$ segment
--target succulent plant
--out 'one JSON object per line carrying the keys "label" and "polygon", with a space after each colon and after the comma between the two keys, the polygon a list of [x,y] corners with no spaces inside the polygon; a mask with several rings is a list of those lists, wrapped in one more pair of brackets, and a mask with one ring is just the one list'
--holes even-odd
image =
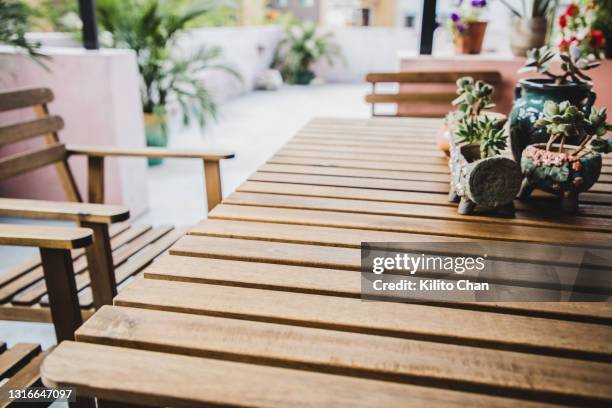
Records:
{"label": "succulent plant", "polygon": [[580,83],[584,83],[592,79],[583,72],[595,68],[600,65],[600,62],[583,57],[582,52],[577,46],[573,45],[568,50],[559,53],[562,62],[561,67],[563,74],[559,75],[552,73],[549,69],[549,62],[558,54],[547,46],[532,49],[528,53],[528,57],[523,67],[517,72],[521,73],[533,71],[541,73],[554,80],[556,84],[565,84],[569,82]]}
{"label": "succulent plant", "polygon": [[578,107],[571,105],[569,101],[564,101],[558,104],[552,101],[546,101],[544,106],[543,117],[535,123],[535,128],[544,128],[549,135],[549,139],[547,143],[546,150],[549,152],[554,142],[559,140],[559,152],[563,152],[564,145],[567,138],[575,138],[580,141],[580,145],[571,155],[577,155],[591,142],[591,150],[605,152],[608,148],[608,141],[602,138],[608,131],[612,130],[612,124],[607,123],[607,110],[593,107],[588,118]]}
{"label": "succulent plant", "polygon": [[466,76],[457,80],[457,93],[459,96],[451,103],[458,108],[457,109],[463,117],[476,117],[485,109],[492,109],[495,105],[492,101],[493,87],[490,85],[480,80],[476,81],[471,77]]}
{"label": "succulent plant", "polygon": [[458,143],[480,144],[480,154],[481,158],[491,157],[500,154],[507,146],[507,135],[504,128],[506,120],[504,119],[482,115],[478,117],[467,117],[458,123],[455,139]]}

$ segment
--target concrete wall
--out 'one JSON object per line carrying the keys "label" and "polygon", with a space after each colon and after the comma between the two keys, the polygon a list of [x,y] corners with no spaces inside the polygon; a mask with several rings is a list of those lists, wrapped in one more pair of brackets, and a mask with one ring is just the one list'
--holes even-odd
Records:
{"label": "concrete wall", "polygon": [[[47,71],[23,55],[5,54],[9,51],[6,47],[0,55],[0,90],[28,87],[50,87],[55,95],[55,101],[49,105],[51,113],[62,116],[66,126],[60,133],[60,139],[66,143],[131,147],[141,147],[145,145],[142,110],[138,86],[139,80],[134,52],[123,50],[86,51],[82,49],[48,48],[42,50],[52,57]],[[108,203],[121,203],[129,207],[133,216],[143,213],[148,207],[146,179],[147,166],[144,159],[109,159],[106,163],[106,194]],[[58,200],[66,200],[53,167],[47,167],[16,177],[0,184],[0,196]],[[70,162],[82,194],[86,197],[87,190],[86,181],[87,176],[85,158],[73,157]],[[25,109],[0,115],[0,126],[31,117],[31,109]],[[41,140],[33,139],[27,142],[0,149],[0,157],[41,145]]]}

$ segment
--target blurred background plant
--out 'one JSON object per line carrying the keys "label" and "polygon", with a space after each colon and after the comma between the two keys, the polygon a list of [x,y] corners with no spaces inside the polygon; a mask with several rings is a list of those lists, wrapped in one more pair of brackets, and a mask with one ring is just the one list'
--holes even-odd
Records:
{"label": "blurred background plant", "polygon": [[98,23],[101,30],[107,33],[112,47],[133,49],[136,53],[138,66],[141,76],[141,92],[148,144],[154,146],[166,146],[168,141],[167,126],[167,114],[169,106],[177,106],[181,113],[183,123],[188,126],[193,118],[203,128],[209,119],[215,119],[217,110],[215,100],[202,80],[202,73],[211,70],[220,70],[240,79],[240,74],[231,67],[221,62],[222,52],[218,47],[202,46],[188,53],[181,52],[177,44],[178,37],[194,22],[210,13],[216,7],[209,2],[199,2],[194,6],[186,6],[187,2],[179,8],[176,3],[157,0],[97,0]]}
{"label": "blurred background plant", "polygon": [[33,59],[43,66],[42,58],[49,58],[40,52],[40,43],[31,41],[26,38],[26,33],[30,25],[29,19],[32,13],[31,9],[24,3],[20,1],[8,0],[0,0],[0,44],[3,44],[15,47],[20,50],[22,50]]}
{"label": "blurred background plant", "polygon": [[605,40],[604,50],[605,48],[605,57],[612,60],[612,0],[597,0],[596,4],[595,17],[593,23],[593,28],[602,32]]}
{"label": "blurred background plant", "polygon": [[331,66],[339,59],[344,61],[340,48],[334,41],[332,33],[321,33],[312,22],[298,20],[288,17],[284,24],[283,37],[279,44],[272,62],[272,67],[280,70],[285,81],[291,84],[308,85],[314,78],[313,65],[323,59]]}
{"label": "blurred background plant", "polygon": [[592,55],[597,58],[601,58],[603,52],[606,45],[606,39],[604,33],[600,27],[608,31],[612,30],[611,26],[605,26],[606,22],[609,24],[610,20],[612,2],[599,0],[582,0],[576,2],[570,3],[559,17],[558,22],[560,37],[558,45],[561,50],[566,50],[573,45],[580,47],[581,51],[587,55]]}

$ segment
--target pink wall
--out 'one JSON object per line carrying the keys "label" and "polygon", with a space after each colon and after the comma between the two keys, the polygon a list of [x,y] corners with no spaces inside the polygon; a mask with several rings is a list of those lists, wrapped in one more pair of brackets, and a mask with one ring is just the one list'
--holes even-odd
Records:
{"label": "pink wall", "polygon": [[[496,88],[497,100],[497,107],[493,110],[508,114],[511,111],[515,85],[519,79],[537,76],[533,74],[526,74],[518,75],[517,70],[524,64],[524,59],[512,57],[497,57],[485,54],[476,56],[462,55],[450,57],[431,57],[427,56],[411,57],[404,57],[400,59],[400,70],[421,72],[430,71],[445,71],[452,70],[463,71],[486,70],[498,70],[502,76],[502,84]],[[601,66],[589,72],[595,83],[594,90],[598,94],[595,106],[600,107],[607,107],[612,110],[612,87],[610,87],[610,78],[612,78],[612,61],[606,59]],[[401,106],[400,112],[418,114],[419,110],[426,107]],[[454,90],[454,86],[449,87]]]}
{"label": "pink wall", "polygon": [[[69,144],[98,145],[130,147],[143,147],[145,142],[141,105],[138,86],[139,80],[135,58],[131,51],[119,50],[87,51],[82,49],[50,48],[44,51],[53,58],[48,64],[49,72],[24,56],[11,54],[0,56],[0,90],[27,87],[48,87],[55,93],[55,101],[49,105],[50,113],[62,116],[66,127],[60,133],[61,140]],[[142,213],[148,208],[146,176],[147,169],[145,159],[107,159],[106,164],[106,202],[128,206],[133,217]],[[53,167],[49,166],[17,177],[0,184],[0,196],[57,200],[66,200]],[[85,158],[72,156],[70,163],[82,194],[86,197],[87,187],[86,183],[87,175]],[[0,114],[0,126],[32,115],[31,110],[25,109],[18,112]],[[35,139],[18,145],[0,149],[0,157],[16,151],[42,144],[41,140]]]}

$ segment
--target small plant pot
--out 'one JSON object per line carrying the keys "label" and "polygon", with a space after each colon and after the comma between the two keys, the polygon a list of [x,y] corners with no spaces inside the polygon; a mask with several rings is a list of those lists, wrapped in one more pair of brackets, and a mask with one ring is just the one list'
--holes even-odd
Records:
{"label": "small plant pot", "polygon": [[[167,116],[163,114],[145,113],[144,116],[144,121],[146,141],[146,145],[150,147],[167,147],[168,145]],[[149,166],[155,166],[160,165],[164,160],[160,158],[149,158],[148,161]]]}
{"label": "small plant pot", "polygon": [[518,57],[525,57],[530,49],[539,48],[545,45],[548,26],[548,21],[545,17],[527,18],[522,18],[514,16],[512,21],[511,40],[511,49],[513,54]]}
{"label": "small plant pot", "polygon": [[451,142],[449,166],[451,171],[449,201],[459,203],[458,213],[464,215],[471,215],[478,209],[485,211],[494,211],[501,215],[510,216],[514,215],[514,206],[513,201],[520,189],[522,176],[520,166],[514,161],[506,157],[498,156],[480,159],[480,145],[468,144],[460,145],[454,142],[453,128],[451,124]]}
{"label": "small plant pot", "polygon": [[456,35],[454,39],[455,51],[460,54],[480,54],[482,49],[483,41],[487,26],[487,22],[475,21],[466,24],[464,32]]}
{"label": "small plant pot", "polygon": [[447,124],[445,120],[444,123],[441,125],[435,138],[438,149],[442,151],[448,159],[450,156],[450,132]]}
{"label": "small plant pot", "polygon": [[293,83],[297,85],[309,85],[315,77],[315,76],[314,72],[308,69],[303,69],[296,73]]}
{"label": "small plant pot", "polygon": [[521,169],[524,177],[518,197],[525,200],[535,188],[560,196],[563,210],[570,213],[578,211],[578,197],[581,192],[587,191],[598,181],[602,167],[602,157],[599,153],[591,152],[581,158],[571,154],[578,146],[566,145],[562,152],[558,152],[559,145],[552,145],[552,151],[546,152],[546,144],[534,144],[527,147],[523,152],[521,159]]}

